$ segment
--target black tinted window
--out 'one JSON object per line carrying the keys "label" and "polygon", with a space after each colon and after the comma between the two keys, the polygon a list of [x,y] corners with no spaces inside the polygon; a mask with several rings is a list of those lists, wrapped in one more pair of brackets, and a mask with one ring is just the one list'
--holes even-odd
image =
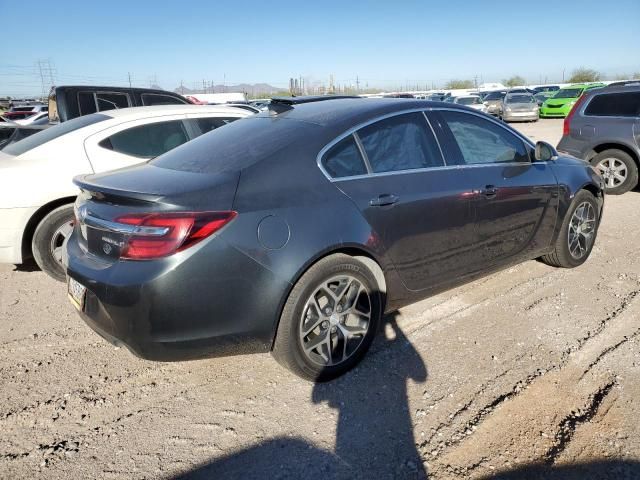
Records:
{"label": "black tinted window", "polygon": [[220,117],[212,117],[208,118],[202,118],[194,119],[201,133],[204,134],[234,121],[238,119],[233,117],[226,118]]}
{"label": "black tinted window", "polygon": [[501,162],[530,162],[528,152],[523,141],[509,131],[493,122],[472,114],[461,113],[457,112],[443,111],[442,114],[450,129],[462,155],[462,159],[465,164],[477,164]]}
{"label": "black tinted window", "polygon": [[156,94],[142,93],[141,97],[143,105],[147,106],[154,105],[164,105],[183,104],[187,104],[188,102],[179,98],[167,95],[160,94]]}
{"label": "black tinted window", "polygon": [[352,134],[335,145],[327,152],[323,158],[323,165],[328,174],[335,178],[366,174],[366,168],[360,153]]}
{"label": "black tinted window", "polygon": [[78,98],[79,106],[81,115],[86,115],[97,112],[94,94],[91,92],[78,92]]}
{"label": "black tinted window", "polygon": [[585,111],[585,115],[604,116],[640,116],[640,92],[624,92],[620,93],[601,94],[594,96]]}
{"label": "black tinted window", "polygon": [[115,109],[126,108],[130,106],[129,98],[128,94],[118,93],[97,92],[95,95],[98,107],[98,111],[103,111]]}
{"label": "black tinted window", "polygon": [[442,166],[444,164],[432,133],[422,113],[417,112],[395,116],[375,123],[361,129],[358,133],[374,173]]}
{"label": "black tinted window", "polygon": [[155,123],[134,127],[115,134],[101,141],[99,145],[104,148],[128,155],[144,158],[152,158],[160,155],[188,141],[189,140],[183,124],[179,119],[172,121]]}

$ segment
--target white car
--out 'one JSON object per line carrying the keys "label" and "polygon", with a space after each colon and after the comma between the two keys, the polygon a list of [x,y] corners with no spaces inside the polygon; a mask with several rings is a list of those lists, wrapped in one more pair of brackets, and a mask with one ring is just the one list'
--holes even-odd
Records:
{"label": "white car", "polygon": [[24,119],[15,120],[15,123],[21,125],[45,125],[49,123],[49,116],[48,112],[41,112],[30,116]]}
{"label": "white car", "polygon": [[454,103],[464,105],[482,112],[485,113],[487,112],[487,108],[484,104],[481,98],[477,95],[461,95],[459,96],[449,97],[452,99],[447,101]]}
{"label": "white car", "polygon": [[71,180],[78,174],[107,171],[136,164],[158,156],[196,137],[235,120],[253,115],[248,110],[224,106],[166,105],[112,110],[80,117],[49,128],[8,146],[0,152],[0,263],[19,264],[32,256],[41,269],[58,280],[64,280],[64,271],[61,263],[62,245],[74,226],[73,206],[78,190]]}

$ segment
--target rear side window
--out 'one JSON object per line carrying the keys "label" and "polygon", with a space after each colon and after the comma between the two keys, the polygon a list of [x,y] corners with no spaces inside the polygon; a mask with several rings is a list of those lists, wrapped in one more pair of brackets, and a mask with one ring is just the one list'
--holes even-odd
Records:
{"label": "rear side window", "polygon": [[443,166],[444,163],[432,133],[423,114],[418,112],[399,115],[382,120],[359,130],[358,133],[372,169],[373,173],[407,170]]}
{"label": "rear side window", "polygon": [[585,110],[585,115],[596,116],[621,116],[636,117],[640,116],[640,92],[622,92],[620,93],[600,94],[593,97],[591,101]]}
{"label": "rear side window", "polygon": [[142,104],[146,106],[157,105],[164,105],[185,104],[189,103],[185,99],[184,101],[176,97],[161,94],[157,94],[143,93],[141,96]]}
{"label": "rear side window", "polygon": [[367,173],[365,164],[353,136],[349,135],[331,148],[323,157],[322,164],[329,175],[334,178],[346,177],[358,175],[363,175]]}
{"label": "rear side window", "polygon": [[509,131],[493,122],[472,114],[448,111],[442,111],[441,114],[444,118],[460,151],[464,164],[470,165],[475,164],[521,162],[530,162],[528,152],[523,141]]}
{"label": "rear side window", "polygon": [[128,108],[131,104],[128,94],[124,93],[110,92],[85,92],[78,92],[78,99],[81,115],[85,115],[96,112],[124,108]]}
{"label": "rear side window", "polygon": [[117,133],[101,141],[99,145],[104,148],[127,155],[143,158],[153,158],[167,152],[188,141],[189,139],[183,124],[179,119],[173,121],[161,122],[138,126]]}

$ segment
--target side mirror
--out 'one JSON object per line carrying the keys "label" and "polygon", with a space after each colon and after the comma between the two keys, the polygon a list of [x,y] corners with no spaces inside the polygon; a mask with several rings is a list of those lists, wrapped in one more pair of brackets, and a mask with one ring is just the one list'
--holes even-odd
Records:
{"label": "side mirror", "polygon": [[548,143],[543,141],[538,141],[535,146],[535,160],[540,162],[545,161],[553,161],[558,157],[558,153],[554,147]]}

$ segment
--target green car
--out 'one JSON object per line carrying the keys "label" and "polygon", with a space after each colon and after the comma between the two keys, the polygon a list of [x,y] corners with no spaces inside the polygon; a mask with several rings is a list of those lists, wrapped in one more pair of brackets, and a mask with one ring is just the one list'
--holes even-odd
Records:
{"label": "green car", "polygon": [[545,101],[540,108],[540,117],[545,118],[563,118],[567,116],[571,110],[573,106],[584,92],[591,89],[603,87],[603,83],[597,83],[593,84],[576,84],[560,89],[550,98]]}

